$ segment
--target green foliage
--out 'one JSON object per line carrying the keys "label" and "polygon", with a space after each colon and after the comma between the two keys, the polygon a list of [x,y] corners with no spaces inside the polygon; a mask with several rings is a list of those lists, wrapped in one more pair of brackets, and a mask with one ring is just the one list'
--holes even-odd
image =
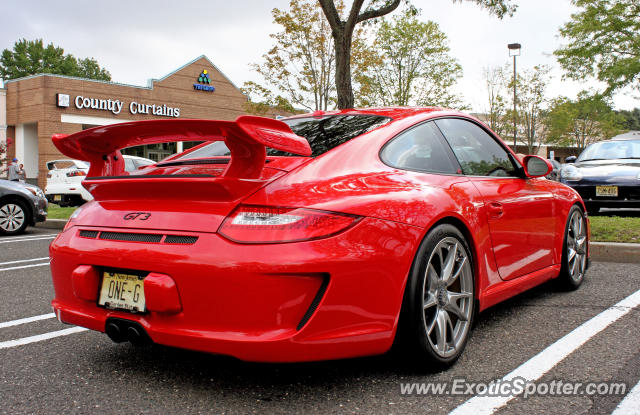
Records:
{"label": "green foliage", "polygon": [[640,2],[636,0],[571,0],[581,10],[572,16],[572,20],[560,28],[560,34],[568,43],[554,52],[559,62],[570,78],[580,80],[592,76],[607,84],[607,94],[629,85],[637,91],[640,86]]}
{"label": "green foliage", "polygon": [[524,141],[527,145],[528,149],[528,154],[534,154],[545,139],[542,119],[545,113],[544,111],[547,103],[546,94],[546,90],[550,80],[550,67],[545,65],[536,66],[531,70],[526,70],[517,76],[517,95],[518,121],[524,133]]}
{"label": "green foliage", "polygon": [[251,65],[263,78],[266,84],[265,90],[273,89],[282,92],[287,101],[296,106],[311,110],[326,110],[335,103],[335,86],[334,81],[335,69],[334,45],[330,27],[315,0],[290,0],[290,8],[287,12],[276,8],[272,11],[273,21],[281,27],[281,31],[270,35],[276,44],[263,55],[263,63]]}
{"label": "green foliage", "polygon": [[[320,5],[332,31],[332,36],[335,41],[335,57],[336,65],[335,80],[337,95],[337,105],[339,109],[351,108],[354,104],[354,98],[351,75],[351,47],[356,44],[353,40],[354,30],[359,23],[373,21],[394,11],[400,4],[402,0],[370,0],[367,6],[363,8],[365,0],[354,0],[345,20],[341,15],[334,0],[317,0]],[[476,4],[501,18],[506,15],[512,15],[516,9],[511,0],[466,0]],[[416,15],[416,9],[410,5],[409,0],[404,1],[409,7],[410,14]],[[457,3],[463,0],[452,0]]]}
{"label": "green foliage", "polygon": [[[513,4],[510,0],[464,0],[465,1],[470,1],[489,11],[491,13],[495,15],[500,18],[502,18],[505,16],[512,16],[517,9],[517,5]],[[453,0],[453,2],[462,2],[463,0]]]}
{"label": "green foliage", "polygon": [[247,113],[261,116],[265,115],[271,110],[278,110],[290,113],[296,113],[297,111],[288,100],[280,95],[275,95],[268,89],[252,81],[249,81],[244,83],[243,87],[241,89],[243,93],[249,97],[248,101],[244,103],[244,109]]}
{"label": "green foliage", "polygon": [[0,77],[6,80],[19,78],[35,74],[46,73],[57,74],[109,81],[112,77],[106,69],[100,67],[95,59],[87,58],[78,60],[71,54],[64,54],[64,49],[50,44],[45,47],[42,39],[31,41],[22,39],[14,43],[13,50],[4,49],[0,58]]}
{"label": "green foliage", "polygon": [[624,129],[635,131],[640,131],[640,108],[635,108],[630,111],[622,110],[617,112],[620,116],[624,117],[624,123],[623,125]]}
{"label": "green foliage", "polygon": [[508,103],[508,95],[507,87],[509,83],[509,74],[506,67],[485,67],[483,70],[483,76],[485,83],[487,94],[487,106],[485,109],[486,119],[484,120],[493,131],[504,139],[512,125],[512,121],[507,119]]}
{"label": "green foliage", "polygon": [[577,99],[573,100],[563,97],[557,98],[552,104],[546,120],[546,124],[550,142],[562,145],[576,145],[580,151],[589,143],[610,138],[620,132],[624,122],[624,117],[614,112],[607,98],[600,94],[594,94],[584,91],[579,94]]}
{"label": "green foliage", "polygon": [[461,99],[449,90],[462,75],[462,68],[456,60],[450,56],[447,36],[440,30],[438,25],[431,21],[423,22],[419,21],[414,11],[410,9],[390,19],[382,19],[375,33],[375,38],[369,49],[369,60],[373,63],[364,71],[357,71],[354,78],[360,89],[356,95],[358,104],[363,106],[382,105],[429,105],[449,107],[461,107]]}

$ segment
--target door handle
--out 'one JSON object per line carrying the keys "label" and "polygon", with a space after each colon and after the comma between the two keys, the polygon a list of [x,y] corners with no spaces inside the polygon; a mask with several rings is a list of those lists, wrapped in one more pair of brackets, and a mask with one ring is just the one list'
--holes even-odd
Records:
{"label": "door handle", "polygon": [[502,204],[498,202],[492,201],[493,202],[489,202],[488,207],[489,213],[492,218],[498,218],[502,216],[504,212]]}

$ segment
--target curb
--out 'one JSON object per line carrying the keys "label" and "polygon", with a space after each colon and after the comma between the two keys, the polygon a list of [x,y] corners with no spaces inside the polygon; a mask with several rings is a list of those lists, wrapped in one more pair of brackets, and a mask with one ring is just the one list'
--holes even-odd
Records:
{"label": "curb", "polygon": [[599,242],[590,242],[591,260],[597,262],[607,262],[630,263],[640,263],[640,243],[621,243]]}
{"label": "curb", "polygon": [[40,228],[51,229],[55,229],[62,230],[68,221],[64,219],[48,219],[44,222],[40,222],[36,224],[36,227]]}

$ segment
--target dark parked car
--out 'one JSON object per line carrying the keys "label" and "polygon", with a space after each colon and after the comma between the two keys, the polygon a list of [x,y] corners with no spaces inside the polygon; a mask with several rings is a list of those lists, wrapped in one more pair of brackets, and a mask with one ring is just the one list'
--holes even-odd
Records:
{"label": "dark parked car", "polygon": [[561,182],[570,186],[579,192],[585,203],[589,213],[597,213],[601,207],[634,208],[640,207],[640,139],[636,140],[612,140],[595,143],[588,146],[577,159],[569,156],[566,161],[571,164],[565,165],[561,171]]}
{"label": "dark parked car", "polygon": [[36,222],[46,221],[48,204],[43,191],[34,185],[0,179],[0,235],[14,235],[24,232],[28,225],[35,225]]}
{"label": "dark parked car", "polygon": [[559,176],[562,165],[561,163],[554,159],[548,159],[548,160],[551,164],[553,168],[553,170],[546,176],[545,177],[550,180],[559,181]]}

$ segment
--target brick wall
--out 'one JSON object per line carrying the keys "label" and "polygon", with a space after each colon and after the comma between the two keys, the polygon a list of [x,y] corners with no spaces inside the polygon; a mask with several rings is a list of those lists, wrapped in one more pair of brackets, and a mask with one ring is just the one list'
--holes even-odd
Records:
{"label": "brick wall", "polygon": [[[129,104],[133,101],[146,104],[164,105],[180,108],[180,118],[194,118],[232,120],[245,112],[243,105],[246,101],[246,96],[205,57],[201,57],[162,79],[153,81],[151,87],[140,87],[50,75],[43,75],[7,82],[7,137],[15,138],[15,126],[24,123],[37,123],[38,133],[39,163],[38,185],[44,188],[46,181],[46,161],[65,157],[56,149],[51,140],[51,136],[58,133],[69,134],[82,130],[82,125],[60,122],[63,114],[127,120],[166,119],[171,117],[129,113]],[[74,102],[77,96],[101,99],[120,100],[123,104],[122,111],[116,116],[109,111],[83,108],[77,109]],[[201,72],[206,69],[211,79],[210,85],[216,87],[214,92],[195,90],[193,86]],[[70,104],[68,108],[57,108],[56,103],[56,93],[69,94]],[[271,111],[267,116],[275,116],[276,112]],[[11,151],[15,151],[14,144]]]}

